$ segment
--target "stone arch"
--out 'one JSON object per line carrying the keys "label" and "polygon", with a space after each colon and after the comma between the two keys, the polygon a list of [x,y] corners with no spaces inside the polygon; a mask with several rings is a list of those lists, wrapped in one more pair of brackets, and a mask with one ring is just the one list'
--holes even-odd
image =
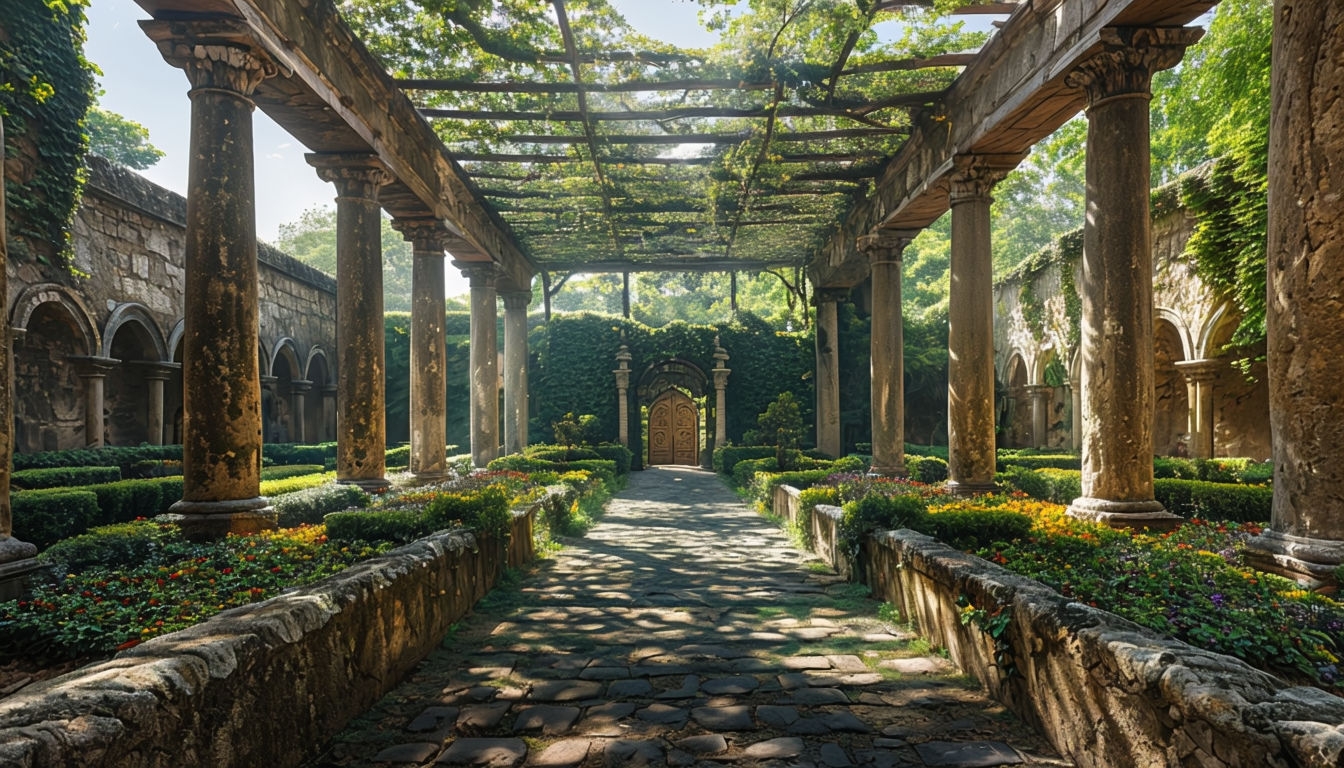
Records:
{"label": "stone arch", "polygon": [[[694,456],[697,460],[704,446],[705,436],[701,428],[704,423],[704,398],[709,389],[709,378],[699,366],[687,360],[679,358],[669,358],[649,365],[639,377],[636,392],[641,408],[652,417],[654,406],[666,406],[675,412],[686,413],[686,403],[690,403],[694,409]],[[646,438],[645,454],[650,464],[654,463],[654,445],[660,438],[655,435],[654,425],[650,423],[649,434]],[[670,463],[661,460],[657,463]]]}
{"label": "stone arch", "polygon": [[1231,302],[1224,302],[1218,306],[1201,328],[1194,350],[1195,354],[1187,359],[1211,359],[1219,357],[1222,353],[1220,347],[1228,341],[1238,322],[1237,313]]}
{"label": "stone arch", "polygon": [[1158,322],[1164,322],[1170,325],[1180,343],[1181,359],[1188,360],[1195,359],[1196,348],[1188,325],[1183,317],[1179,313],[1172,309],[1164,307],[1154,307],[1154,326],[1156,334]]}
{"label": "stone arch", "polygon": [[1190,434],[1189,398],[1184,376],[1175,364],[1189,359],[1189,335],[1174,313],[1167,312],[1154,318],[1154,393],[1153,451],[1160,455],[1188,455]]}
{"label": "stone arch", "polygon": [[302,415],[295,413],[295,381],[302,380],[302,369],[296,343],[292,338],[282,337],[272,345],[268,368],[270,372],[268,383],[271,405],[267,418],[264,422],[265,437],[268,442],[287,443],[297,441],[302,431],[297,424]]}
{"label": "stone arch", "polygon": [[164,433],[165,443],[178,444],[182,443],[183,421],[183,383],[181,365],[183,358],[185,327],[184,319],[180,318],[174,325],[168,336],[167,347],[171,368],[170,378],[165,387],[164,404],[165,416]]}
{"label": "stone arch", "polygon": [[162,333],[147,307],[137,302],[127,302],[118,305],[111,313],[102,333],[101,356],[112,358],[119,357],[112,353],[115,335],[127,324],[137,324],[143,329],[145,341],[152,345],[153,357],[138,358],[160,362],[169,361],[169,347]]}
{"label": "stone arch", "polygon": [[22,452],[82,448],[102,439],[101,426],[94,426],[98,434],[89,434],[89,423],[100,424],[100,413],[90,420],[87,413],[89,381],[81,377],[82,365],[101,351],[100,336],[90,314],[80,298],[66,287],[50,283],[31,286],[20,293],[11,308],[10,315],[14,335],[14,448]]}
{"label": "stone arch", "polygon": [[185,323],[184,319],[178,319],[169,333],[167,341],[167,348],[171,361],[179,363],[182,361],[182,345],[185,332]]}
{"label": "stone arch", "polygon": [[[144,306],[133,303],[124,303],[115,308],[103,332],[102,357],[117,360],[117,364],[109,369],[104,381],[105,442],[109,445],[134,445],[161,440],[161,434],[157,425],[161,423],[163,403],[150,397],[151,379],[160,375],[167,352],[165,343],[157,324]],[[155,425],[151,436],[151,419]],[[154,386],[163,386],[155,380]]]}
{"label": "stone arch", "polygon": [[42,283],[25,288],[15,300],[10,313],[10,324],[12,329],[28,331],[33,315],[43,305],[56,304],[62,307],[68,314],[78,332],[81,348],[77,355],[96,356],[101,348],[101,338],[91,314],[81,298],[71,289],[55,283]]}
{"label": "stone arch", "polygon": [[1032,441],[1031,426],[1031,403],[1027,388],[1030,382],[1030,367],[1023,352],[1015,349],[1007,358],[1001,379],[1003,387],[1003,399],[999,408],[1000,442],[1003,447],[1012,448],[1030,447]]}
{"label": "stone arch", "polygon": [[1042,387],[1043,399],[1040,404],[1044,409],[1044,435],[1035,435],[1038,447],[1055,448],[1070,448],[1072,444],[1071,430],[1072,418],[1072,401],[1068,385],[1072,379],[1058,347],[1052,345],[1040,351],[1036,358],[1032,380],[1034,384]]}
{"label": "stone arch", "polygon": [[334,390],[330,363],[326,351],[319,346],[314,345],[309,350],[305,364],[303,378],[311,383],[311,388],[305,395],[303,417],[307,442],[331,441],[335,439]]}

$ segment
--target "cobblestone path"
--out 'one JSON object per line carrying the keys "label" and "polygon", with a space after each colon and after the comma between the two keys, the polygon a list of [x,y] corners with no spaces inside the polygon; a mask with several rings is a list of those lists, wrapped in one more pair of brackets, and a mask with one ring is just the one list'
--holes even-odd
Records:
{"label": "cobblestone path", "polygon": [[879,607],[860,586],[844,583],[817,560],[795,548],[776,526],[744,505],[712,474],[684,468],[657,468],[634,474],[598,526],[539,564],[516,585],[496,590],[413,675],[339,735],[309,767],[486,765],[497,766],[933,766],[1062,765],[1043,739],[983,694],[919,639],[879,620]]}

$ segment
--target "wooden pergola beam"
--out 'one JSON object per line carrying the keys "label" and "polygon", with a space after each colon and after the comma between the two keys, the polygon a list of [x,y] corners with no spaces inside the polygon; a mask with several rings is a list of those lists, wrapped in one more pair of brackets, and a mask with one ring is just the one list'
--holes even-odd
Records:
{"label": "wooden pergola beam", "polygon": [[[589,112],[586,117],[583,112],[572,110],[559,110],[551,112],[540,112],[509,110],[469,110],[438,108],[421,108],[420,112],[425,118],[442,119],[502,121],[567,122],[582,122],[587,119],[599,122],[644,121],[656,122],[700,118],[769,118],[772,114],[781,117],[835,117],[851,119],[885,129],[893,127],[870,121],[865,114],[846,109],[784,105],[777,107],[758,105],[744,108],[716,107],[681,107],[656,110],[633,110]],[[942,92],[920,92],[894,96],[882,102],[882,108],[901,107],[916,108],[941,100]],[[871,110],[874,105],[865,105]]]}
{"label": "wooden pergola beam", "polygon": [[[717,134],[599,134],[601,141],[608,144],[651,145],[708,144],[737,144],[752,138],[753,133],[744,131],[739,133]],[[773,142],[797,142],[816,141],[821,142],[840,139],[866,139],[908,135],[911,129],[904,127],[887,128],[856,128],[776,133]],[[586,136],[567,134],[553,135],[531,134],[520,134],[500,137],[500,141],[518,145],[529,144],[550,145],[586,143]]]}
{"label": "wooden pergola beam", "polygon": [[771,269],[795,266],[797,260],[775,259],[726,259],[715,257],[670,257],[656,262],[621,262],[601,261],[585,262],[565,261],[541,262],[541,269],[549,273],[594,274],[654,272],[760,272]]}

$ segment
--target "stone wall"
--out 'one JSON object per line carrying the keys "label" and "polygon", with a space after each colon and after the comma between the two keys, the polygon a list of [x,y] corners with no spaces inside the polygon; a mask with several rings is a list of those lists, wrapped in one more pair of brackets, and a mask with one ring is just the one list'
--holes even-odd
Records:
{"label": "stone wall", "polygon": [[[101,158],[89,156],[90,179],[71,231],[74,273],[33,259],[7,263],[9,290],[6,307],[16,332],[17,451],[32,451],[84,447],[101,439],[110,444],[156,442],[147,429],[146,377],[164,376],[163,442],[177,442],[176,425],[181,403],[180,346],[184,283],[185,199]],[[277,376],[266,403],[285,403],[276,409],[284,412],[292,402],[291,380],[315,382],[306,407],[311,442],[323,437],[322,389],[334,383],[335,321],[335,281],[264,244],[259,246],[260,336],[258,346],[263,376]],[[104,388],[103,414],[87,419],[89,374],[101,375]],[[88,423],[103,424],[103,435],[88,435]],[[286,423],[285,433],[297,434],[297,424]]]}
{"label": "stone wall", "polygon": [[515,515],[511,547],[458,532],[443,532],[354,566],[320,582],[256,604],[228,611],[192,628],[155,638],[111,659],[35,685],[0,701],[0,764],[30,768],[86,767],[171,768],[187,765],[246,768],[295,766],[310,758],[353,717],[365,711],[415,667],[495,584],[504,566],[521,566],[520,553],[530,552],[535,504],[527,513]]}

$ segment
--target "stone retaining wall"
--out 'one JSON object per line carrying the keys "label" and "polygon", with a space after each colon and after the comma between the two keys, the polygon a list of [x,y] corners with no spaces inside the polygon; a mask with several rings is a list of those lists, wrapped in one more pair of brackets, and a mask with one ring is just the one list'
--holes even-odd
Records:
{"label": "stone retaining wall", "polygon": [[28,768],[229,766],[270,768],[299,765],[355,716],[365,711],[415,667],[495,584],[504,565],[517,566],[531,556],[534,508],[515,516],[511,545],[458,532],[440,533],[359,564],[326,579],[262,602],[227,611],[197,626],[154,639],[105,661],[33,686],[0,702],[0,765]]}
{"label": "stone retaining wall", "polygon": [[[1339,768],[1344,765],[1344,700],[1312,687],[1292,687],[1231,657],[1208,652],[1159,635],[1109,613],[1067,599],[1043,585],[914,532],[905,530],[877,534],[865,542],[859,567],[875,598],[893,603],[933,644],[946,648],[952,661],[981,681],[994,696],[1050,738],[1056,748],[1082,768],[1152,766]],[[960,596],[987,619],[1006,611],[1010,617],[997,642],[972,618],[964,625]],[[820,517],[833,518],[826,507],[819,505]],[[828,560],[836,554],[817,552]]]}

